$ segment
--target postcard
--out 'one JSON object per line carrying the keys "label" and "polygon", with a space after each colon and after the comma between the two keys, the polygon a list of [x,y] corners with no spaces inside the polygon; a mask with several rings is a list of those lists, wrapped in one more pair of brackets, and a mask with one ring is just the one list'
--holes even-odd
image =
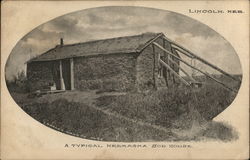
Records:
{"label": "postcard", "polygon": [[1,159],[245,159],[249,158],[249,1],[239,1],[2,1],[1,21],[1,155]]}

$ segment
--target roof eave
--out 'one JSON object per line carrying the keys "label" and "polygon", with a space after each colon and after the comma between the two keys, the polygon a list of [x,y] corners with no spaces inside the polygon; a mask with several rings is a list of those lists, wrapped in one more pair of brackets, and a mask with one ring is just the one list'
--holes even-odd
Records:
{"label": "roof eave", "polygon": [[138,47],[136,50],[136,52],[141,52],[142,51],[148,46],[155,41],[155,40],[164,35],[163,33],[159,33],[156,37],[155,35],[155,38],[152,39],[143,46],[142,48]]}
{"label": "roof eave", "polygon": [[97,56],[104,55],[119,54],[125,54],[140,53],[136,50],[132,50],[130,51],[124,52],[120,52],[114,53],[116,52],[112,53],[106,53],[104,54],[102,53],[90,55],[83,55],[71,56],[62,58],[46,59],[31,60],[27,61],[27,63],[34,62],[40,62],[53,61],[67,59],[71,58],[84,57]]}

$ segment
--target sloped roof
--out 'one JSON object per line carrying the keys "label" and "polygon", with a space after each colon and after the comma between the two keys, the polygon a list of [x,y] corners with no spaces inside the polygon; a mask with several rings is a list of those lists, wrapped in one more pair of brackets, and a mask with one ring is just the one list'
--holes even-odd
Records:
{"label": "sloped roof", "polygon": [[142,34],[133,36],[120,37],[108,39],[98,40],[80,43],[67,45],[59,46],[54,47],[56,48],[51,49],[37,57],[34,58],[27,62],[38,61],[48,61],[62,59],[74,57],[85,56],[97,55],[101,54],[124,53],[134,53],[139,52],[153,39],[161,35],[163,33],[146,33]]}

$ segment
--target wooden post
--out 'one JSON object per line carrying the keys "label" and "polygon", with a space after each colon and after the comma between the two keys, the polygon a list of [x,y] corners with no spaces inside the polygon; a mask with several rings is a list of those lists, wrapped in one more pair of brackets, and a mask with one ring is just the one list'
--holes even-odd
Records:
{"label": "wooden post", "polygon": [[[169,86],[168,83],[168,69],[165,67],[163,67],[162,72],[162,74],[165,80],[167,88]],[[167,59],[168,54],[165,52],[163,52],[164,54],[163,53],[164,57],[163,61],[165,62],[169,59]],[[162,38],[163,49],[164,48],[166,48],[166,42],[164,38]]]}
{"label": "wooden post", "polygon": [[61,90],[65,90],[65,86],[62,73],[62,62],[60,59],[59,64],[60,78],[60,88]]}
{"label": "wooden post", "polygon": [[[168,85],[169,85],[169,81],[170,83],[171,85],[171,81],[168,80],[170,80],[171,76],[171,74],[168,68],[165,68],[166,72],[166,80]],[[170,58],[168,53],[167,55],[165,51],[165,62],[169,65],[170,65],[169,58]]]}
{"label": "wooden post", "polygon": [[[166,49],[166,46],[165,39],[162,38],[163,42],[163,48]],[[167,54],[164,52],[163,51],[164,55],[164,59],[162,60],[166,61]]]}
{"label": "wooden post", "polygon": [[72,90],[76,89],[74,87],[74,63],[73,58],[70,58],[70,78],[71,90]]}
{"label": "wooden post", "polygon": [[[169,62],[170,57],[169,53],[168,55],[167,53],[167,64],[170,65],[170,60]],[[169,81],[171,77],[171,73],[168,69],[168,73],[169,79]]]}
{"label": "wooden post", "polygon": [[191,85],[177,73],[173,70],[170,66],[160,59],[159,62],[169,69],[173,74],[174,75],[178,77],[181,81],[182,82],[188,86]]}
{"label": "wooden post", "polygon": [[161,77],[161,73],[159,72],[161,72],[160,68],[161,70],[159,61],[160,59],[160,53],[157,53],[157,62],[158,70],[157,68],[158,73],[157,77],[158,76],[159,79]]}
{"label": "wooden post", "polygon": [[170,59],[171,63],[172,63],[182,71],[192,82],[196,82],[196,80],[191,76],[182,68],[181,67],[178,63]]}
{"label": "wooden post", "polygon": [[195,58],[195,57],[186,53],[178,48],[172,46],[173,50],[180,51],[178,52],[190,58]]}
{"label": "wooden post", "polygon": [[[168,77],[169,77],[168,74],[168,69],[165,67],[163,67],[163,76],[165,80],[167,88],[169,86]],[[168,56],[167,58],[168,55],[165,51],[164,54],[164,62],[168,61]],[[166,45],[165,40],[166,39],[162,38],[163,42],[163,48],[166,48]]]}
{"label": "wooden post", "polygon": [[155,55],[155,47],[156,46],[152,45],[153,53],[153,64],[154,62],[153,69],[153,78],[154,88],[156,88],[156,84],[155,75],[155,62],[156,64]]}
{"label": "wooden post", "polygon": [[[175,84],[176,83],[175,78],[174,74],[173,76],[172,74],[173,84]],[[169,66],[173,68],[174,71],[175,69],[174,64],[172,62]],[[175,61],[173,56],[169,56],[172,58],[169,60],[174,61]],[[174,54],[172,47],[170,48],[172,53]]]}
{"label": "wooden post", "polygon": [[167,50],[163,48],[158,44],[154,42],[153,43],[153,44],[164,51],[177,59],[182,62],[186,65],[193,69],[197,70],[198,71],[206,76],[211,79],[222,85],[223,87],[232,91],[236,93],[237,93],[237,91],[231,88],[218,80],[212,77],[208,74],[207,73],[202,71],[199,69],[195,67],[194,67],[185,61],[183,60],[179,57],[175,55]]}
{"label": "wooden post", "polygon": [[[173,41],[165,37],[163,37],[164,39],[168,41],[172,44],[180,49],[179,51],[182,53],[186,52],[187,54],[188,52],[189,56],[192,56],[196,58],[194,59],[196,59],[207,65],[223,74],[227,76],[236,81],[241,82],[241,80],[235,77],[234,77],[230,74],[221,69],[214,65],[202,58],[193,53],[189,50],[185,48]],[[182,50],[184,51],[181,51]]]}

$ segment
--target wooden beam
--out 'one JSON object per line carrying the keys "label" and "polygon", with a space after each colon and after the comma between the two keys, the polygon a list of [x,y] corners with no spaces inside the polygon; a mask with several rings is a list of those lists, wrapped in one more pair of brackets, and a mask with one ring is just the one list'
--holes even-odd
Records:
{"label": "wooden beam", "polygon": [[[163,73],[162,74],[165,80],[167,88],[169,85],[169,80],[168,80],[170,76],[169,73],[168,69],[165,67],[162,69]],[[164,52],[164,61],[166,61],[167,60],[168,62],[168,57],[167,56],[169,55]],[[166,48],[166,43],[165,39],[162,38],[163,46],[163,48]]]}
{"label": "wooden beam", "polygon": [[202,71],[199,71],[211,79],[222,85],[223,87],[229,90],[235,92],[233,93],[237,93],[237,91],[233,89],[221,82],[215,78],[209,75],[209,74]]}
{"label": "wooden beam", "polygon": [[156,84],[155,75],[155,67],[156,69],[155,65],[156,61],[155,58],[155,47],[156,46],[152,45],[153,53],[153,64],[154,62],[153,69],[153,76],[154,88],[156,88]]}
{"label": "wooden beam", "polygon": [[62,78],[62,63],[60,59],[59,64],[59,74],[61,80]]}
{"label": "wooden beam", "polygon": [[[153,44],[168,54],[172,56],[181,61],[185,61],[184,62],[186,61],[183,60],[182,59],[171,52],[165,49],[157,43],[155,42],[153,42]],[[187,63],[188,62],[186,62],[186,63]]]}
{"label": "wooden beam", "polygon": [[234,77],[230,74],[226,72],[214,65],[202,58],[193,53],[187,49],[183,47],[177,43],[171,40],[164,36],[163,37],[163,38],[171,43],[177,47],[181,49],[194,57],[198,60],[209,66],[223,74],[229,77],[234,80],[239,81],[237,82],[241,82],[241,80],[238,80],[240,79]]}
{"label": "wooden beam", "polygon": [[[168,78],[170,81],[171,83],[171,76],[172,76],[170,71],[168,70],[167,69],[168,77]],[[171,58],[169,54],[167,54],[167,64],[170,65],[170,63],[169,59],[171,59]],[[165,51],[165,53],[166,53],[166,52]]]}
{"label": "wooden beam", "polygon": [[177,73],[173,70],[170,66],[160,59],[159,58],[159,62],[167,68],[177,77],[185,84],[189,86],[190,84]]}
{"label": "wooden beam", "polygon": [[160,67],[161,67],[159,62],[161,54],[160,56],[160,53],[157,53],[157,57],[158,67],[157,65],[158,69],[157,67],[158,75],[157,74],[158,78],[162,75],[161,74],[160,71],[161,73]]}
{"label": "wooden beam", "polygon": [[65,90],[65,86],[63,77],[62,72],[62,60],[59,61],[59,65],[60,79],[60,88],[61,90]]}
{"label": "wooden beam", "polygon": [[178,48],[174,47],[171,47],[175,50],[178,51],[186,56],[190,58],[194,58],[194,56],[192,56],[184,52]]}
{"label": "wooden beam", "polygon": [[177,56],[167,50],[163,48],[158,44],[154,42],[153,41],[154,46],[155,44],[156,46],[164,51],[169,54],[176,58],[188,66],[196,70],[205,75],[211,79],[222,85],[223,87],[232,91],[236,93],[237,93],[235,90],[229,87],[223,83],[216,79],[212,77],[206,73],[195,67],[191,65]]}
{"label": "wooden beam", "polygon": [[171,63],[172,63],[180,69],[192,82],[196,82],[196,80],[192,77],[182,68],[181,68],[179,64],[177,64],[174,60],[170,59]]}
{"label": "wooden beam", "polygon": [[76,89],[74,87],[74,63],[73,58],[70,58],[70,78],[71,90],[72,90]]}
{"label": "wooden beam", "polygon": [[142,51],[147,47],[150,45],[156,40],[160,37],[163,36],[163,33],[159,33],[157,36],[145,44],[142,48],[138,49],[137,48],[137,52],[141,52]]}

